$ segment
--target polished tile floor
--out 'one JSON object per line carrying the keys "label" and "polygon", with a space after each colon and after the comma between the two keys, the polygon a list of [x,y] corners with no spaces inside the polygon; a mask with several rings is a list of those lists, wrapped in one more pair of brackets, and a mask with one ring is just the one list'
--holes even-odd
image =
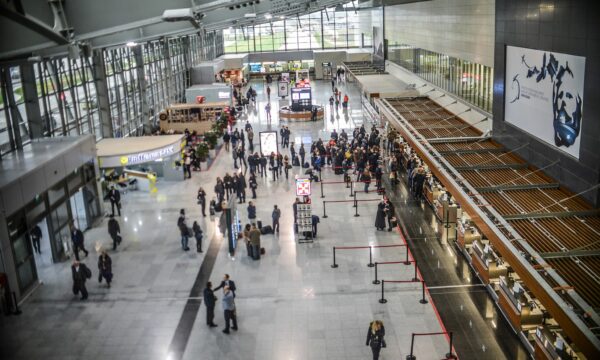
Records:
{"label": "polished tile floor", "polygon": [[[338,269],[332,269],[332,247],[397,244],[401,242],[397,232],[376,232],[373,226],[376,202],[364,202],[360,209],[361,217],[355,217],[351,202],[333,203],[327,206],[328,219],[321,218],[318,240],[311,244],[298,244],[293,233],[291,205],[295,196],[292,176],[287,181],[282,176],[278,182],[260,178],[257,201],[258,217],[269,223],[272,206],[277,203],[282,209],[281,234],[263,236],[262,242],[267,254],[259,261],[250,261],[242,245],[234,257],[230,257],[215,219],[202,217],[194,196],[198,187],[203,186],[212,198],[215,177],[233,171],[233,161],[229,153],[221,151],[210,170],[194,174],[193,179],[183,182],[159,182],[157,195],[131,191],[123,196],[124,213],[120,219],[124,241],[117,252],[111,252],[115,276],[113,287],[108,289],[93,279],[88,282],[89,300],[83,303],[71,294],[70,263],[50,264],[40,258],[39,275],[43,284],[22,307],[23,314],[18,317],[0,318],[0,359],[158,359],[162,360],[199,359],[370,359],[370,350],[365,344],[368,323],[374,319],[382,319],[386,327],[387,348],[382,351],[381,359],[404,359],[410,349],[411,333],[439,332],[442,328],[431,303],[420,305],[421,289],[416,284],[392,284],[386,292],[387,304],[379,304],[380,287],[372,284],[374,269],[367,267],[368,253],[365,249],[340,251],[337,256]],[[224,321],[220,301],[216,308],[216,322],[221,326],[212,329],[205,326],[205,308],[194,295],[204,286],[196,280],[208,278],[217,284],[224,273],[229,273],[237,285],[236,300],[240,330],[227,336],[221,332]],[[354,85],[342,86],[351,99],[349,109],[333,111],[326,105],[326,120],[314,123],[289,124],[295,143],[310,141],[319,137],[326,139],[333,128],[351,129],[363,122],[358,89]],[[176,220],[180,208],[185,208],[189,218],[198,220],[205,231],[204,253],[183,252],[180,247]],[[442,336],[418,338],[414,351],[419,359],[441,359],[448,350],[448,341]],[[85,261],[96,275],[97,248],[109,246],[105,221],[86,232],[86,247],[95,249]],[[263,108],[266,102],[263,85],[255,84],[259,94],[259,105],[247,117],[257,130],[278,129],[280,124],[274,115],[272,124],[267,124]],[[412,278],[412,268],[399,265],[380,270],[379,278],[396,280]],[[401,261],[405,255],[403,248],[388,248],[384,251],[374,250],[374,261]],[[331,92],[330,82],[316,82],[313,95],[317,103],[326,104]],[[348,190],[342,185],[326,185],[326,200],[348,200]],[[314,196],[314,213],[322,215],[323,205],[318,192]],[[331,170],[325,170],[322,177],[327,181],[340,181]],[[240,207],[240,216],[245,219],[246,207]],[[273,99],[273,114],[277,113],[278,103]],[[366,198],[377,198],[375,194],[360,194]],[[294,168],[292,174],[304,173],[300,168]]]}

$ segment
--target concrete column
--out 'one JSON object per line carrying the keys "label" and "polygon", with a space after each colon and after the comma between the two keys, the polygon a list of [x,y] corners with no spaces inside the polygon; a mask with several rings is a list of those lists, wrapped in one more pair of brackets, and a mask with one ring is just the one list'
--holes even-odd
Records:
{"label": "concrete column", "polygon": [[144,135],[150,135],[152,131],[152,124],[149,119],[150,113],[149,106],[147,98],[147,86],[142,47],[141,45],[138,45],[133,48],[133,52],[135,57],[136,65],[136,71],[137,79],[139,86],[140,90],[139,94],[140,94],[139,104],[140,108],[140,112],[142,116],[143,132]]}
{"label": "concrete column", "polygon": [[94,49],[92,56],[92,67],[98,107],[98,111],[101,128],[101,133],[103,138],[112,138],[114,135],[112,120],[110,114],[110,104],[108,92],[108,86],[106,78],[106,70],[104,62],[103,53],[101,49]]}
{"label": "concrete column", "polygon": [[38,98],[35,74],[34,69],[34,63],[28,63],[20,65],[21,75],[21,79],[23,87],[23,93],[25,100],[25,107],[29,129],[29,136],[31,140],[43,137],[43,123]]}

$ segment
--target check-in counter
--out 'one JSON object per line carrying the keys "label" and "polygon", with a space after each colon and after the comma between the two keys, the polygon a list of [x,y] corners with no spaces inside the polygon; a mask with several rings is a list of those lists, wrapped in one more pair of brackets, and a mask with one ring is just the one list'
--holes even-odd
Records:
{"label": "check-in counter", "polygon": [[486,285],[498,283],[501,276],[506,276],[508,272],[507,267],[489,245],[485,244],[480,240],[474,240],[471,248],[472,264],[482,280]]}
{"label": "check-in counter", "polygon": [[536,301],[534,301],[526,290],[523,284],[519,281],[507,276],[500,276],[499,304],[500,309],[502,310],[508,320],[516,331],[521,331],[533,329],[542,324],[543,318],[543,314]]}
{"label": "check-in counter", "polygon": [[428,182],[425,182],[424,189],[425,197],[426,201],[431,205],[429,206],[433,206],[435,199],[437,199],[440,195],[442,191],[442,187],[434,182],[433,184],[429,184]]}
{"label": "check-in counter", "polygon": [[457,242],[459,246],[463,249],[471,247],[474,241],[481,240],[481,235],[477,229],[472,224],[464,223],[459,220],[457,227]]}
{"label": "check-in counter", "polygon": [[543,326],[538,326],[533,336],[534,344],[534,360],[555,360],[559,359],[564,360],[570,360],[579,358],[575,352],[567,343],[560,333],[553,331],[545,325]]}
{"label": "check-in counter", "polygon": [[451,201],[444,199],[443,192],[440,192],[440,196],[434,201],[435,207],[435,211],[438,218],[444,224],[452,223],[455,224],[457,220],[458,214],[458,208],[457,204]]}

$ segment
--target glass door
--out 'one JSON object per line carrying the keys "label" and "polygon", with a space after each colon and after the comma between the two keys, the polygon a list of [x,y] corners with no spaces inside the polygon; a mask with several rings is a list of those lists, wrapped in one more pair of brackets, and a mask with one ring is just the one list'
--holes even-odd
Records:
{"label": "glass door", "polygon": [[9,229],[9,235],[11,242],[19,289],[22,294],[32,287],[36,283],[38,278],[35,266],[35,260],[33,252],[33,248],[27,230],[24,212],[19,212],[7,220],[7,224]]}
{"label": "glass door", "polygon": [[50,220],[51,224],[51,230],[53,234],[51,244],[54,263],[65,261],[68,257],[67,255],[70,250],[70,242],[69,219],[70,221],[69,213],[68,202],[64,202],[51,212]]}

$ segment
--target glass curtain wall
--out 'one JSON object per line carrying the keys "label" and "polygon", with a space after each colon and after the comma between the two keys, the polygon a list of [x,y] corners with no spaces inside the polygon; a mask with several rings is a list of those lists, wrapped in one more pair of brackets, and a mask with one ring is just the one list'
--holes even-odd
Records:
{"label": "glass curtain wall", "polygon": [[[139,44],[141,56],[136,57],[134,48],[126,46],[102,50],[110,106],[109,110],[114,129],[113,137],[142,135],[145,121],[157,125],[156,115],[170,103],[183,101],[185,89],[188,85],[188,71],[189,67],[222,55],[224,50],[222,32],[210,32],[171,38],[159,41],[151,41]],[[14,150],[31,141],[26,108],[26,100],[21,71],[22,67],[32,66],[35,79],[34,94],[29,94],[27,98],[38,99],[39,115],[31,118],[41,122],[42,136],[47,137],[92,134],[99,140],[102,136],[92,57],[83,56],[73,59],[65,56],[46,59],[33,63],[0,65],[0,156]],[[137,77],[143,73],[143,80]]]}
{"label": "glass curtain wall", "polygon": [[402,44],[395,44],[389,48],[389,60],[413,72],[428,81],[443,89],[460,97],[470,103],[488,112],[492,112],[493,84],[493,68],[435,52]]}
{"label": "glass curtain wall", "polygon": [[354,12],[351,5],[344,5],[344,10],[332,8],[325,9],[300,16],[286,18],[261,24],[224,29],[222,34],[225,53],[268,52],[295,50],[308,50],[371,47],[371,34],[372,30],[371,23],[372,11],[368,10]]}

